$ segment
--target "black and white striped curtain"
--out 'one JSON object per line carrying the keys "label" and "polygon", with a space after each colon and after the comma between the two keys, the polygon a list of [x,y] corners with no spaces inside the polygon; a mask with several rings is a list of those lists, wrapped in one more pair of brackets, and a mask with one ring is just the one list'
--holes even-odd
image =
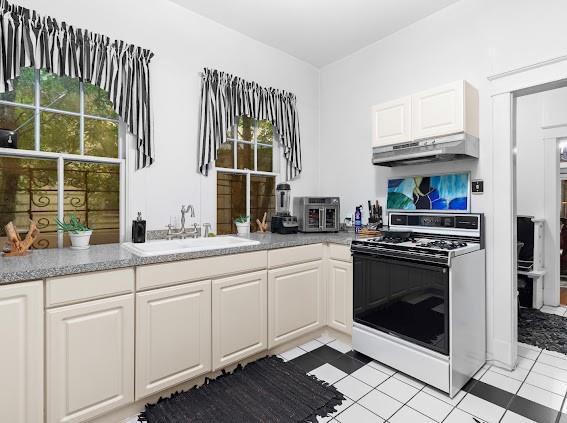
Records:
{"label": "black and white striped curtain", "polygon": [[150,51],[121,41],[112,40],[105,36],[76,28],[47,16],[41,16],[35,11],[9,4],[6,0],[0,0],[0,93],[11,91],[22,68],[29,67],[46,70],[61,76],[72,77],[99,87],[107,92],[116,112],[127,125],[128,131],[136,137],[137,158],[136,163],[137,168],[148,167],[154,160],[154,155],[150,98],[150,82],[149,63],[154,54]]}
{"label": "black and white striped curtain", "polygon": [[222,143],[227,141],[227,132],[236,122],[238,116],[243,115],[259,120],[267,120],[271,122],[283,147],[284,156],[286,160],[286,176],[287,180],[294,179],[301,171],[301,151],[298,115],[296,104],[296,96],[288,92],[271,88],[264,88],[253,82],[248,82],[236,76],[215,70],[205,69],[202,76],[200,126],[200,172],[207,176],[210,165],[217,157],[217,151]]}

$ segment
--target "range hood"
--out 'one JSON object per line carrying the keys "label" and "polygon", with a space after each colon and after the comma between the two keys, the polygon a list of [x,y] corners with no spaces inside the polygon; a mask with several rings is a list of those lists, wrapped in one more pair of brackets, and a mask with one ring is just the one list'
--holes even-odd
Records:
{"label": "range hood", "polygon": [[479,139],[466,133],[459,133],[440,137],[419,140],[401,144],[373,147],[373,154],[372,161],[374,165],[391,167],[444,161],[448,161],[464,159],[478,159],[479,155]]}

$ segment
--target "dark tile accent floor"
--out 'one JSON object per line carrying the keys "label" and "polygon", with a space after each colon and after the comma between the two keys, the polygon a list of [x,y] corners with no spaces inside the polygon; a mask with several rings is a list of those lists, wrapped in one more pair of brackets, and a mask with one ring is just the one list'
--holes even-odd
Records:
{"label": "dark tile accent floor", "polygon": [[[539,423],[567,423],[567,415],[531,400],[476,379],[471,379],[463,389],[468,395],[472,395],[502,408]],[[291,362],[299,366],[307,373],[311,372],[324,364],[329,364],[345,373],[350,375],[372,361],[369,357],[354,351],[350,351],[344,354],[326,345],[324,345],[312,351],[295,358]],[[412,406],[407,402],[404,406]],[[483,422],[480,419],[476,421]]]}

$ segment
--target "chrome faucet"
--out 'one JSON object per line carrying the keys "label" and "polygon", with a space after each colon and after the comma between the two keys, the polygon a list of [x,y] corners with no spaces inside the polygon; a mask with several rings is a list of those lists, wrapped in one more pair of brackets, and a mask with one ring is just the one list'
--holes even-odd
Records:
{"label": "chrome faucet", "polygon": [[173,228],[171,224],[167,225],[168,229],[167,235],[167,239],[171,240],[176,237],[183,239],[187,237],[198,238],[200,235],[201,229],[197,223],[194,223],[192,231],[185,228],[186,220],[186,215],[188,212],[190,217],[195,217],[194,207],[191,205],[183,206],[182,204],[181,211],[181,227],[179,231],[173,232]]}

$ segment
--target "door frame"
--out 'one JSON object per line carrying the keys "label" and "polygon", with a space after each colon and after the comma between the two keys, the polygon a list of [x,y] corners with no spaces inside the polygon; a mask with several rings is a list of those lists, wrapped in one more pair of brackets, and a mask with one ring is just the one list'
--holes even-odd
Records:
{"label": "door frame", "polygon": [[534,92],[562,84],[567,78],[567,56],[563,56],[488,76],[492,106],[492,188],[494,194],[492,204],[492,226],[490,230],[492,237],[491,265],[488,270],[490,276],[487,288],[487,325],[488,357],[494,364],[512,370],[517,362],[518,317],[517,312],[516,204],[515,151],[515,98],[532,90]]}

